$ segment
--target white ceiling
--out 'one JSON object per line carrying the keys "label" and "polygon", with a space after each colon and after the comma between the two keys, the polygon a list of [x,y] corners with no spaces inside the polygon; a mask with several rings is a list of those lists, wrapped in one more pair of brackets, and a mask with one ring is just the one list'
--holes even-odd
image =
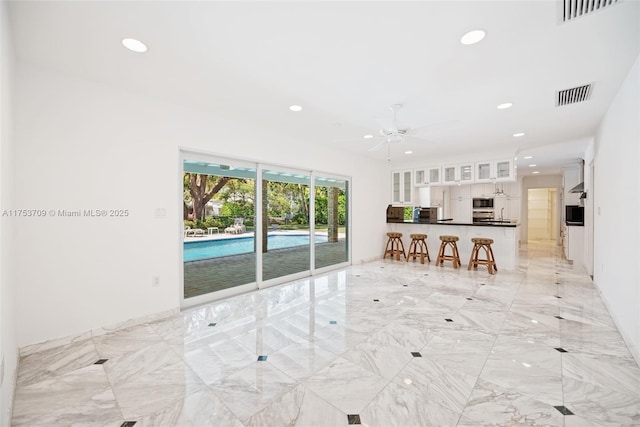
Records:
{"label": "white ceiling", "polygon": [[[328,144],[376,158],[387,159],[387,150],[368,151],[376,143],[362,138],[364,134],[376,134],[391,119],[390,105],[404,104],[398,115],[399,127],[408,127],[416,138],[391,146],[394,161],[409,161],[403,151],[412,150],[411,161],[451,156],[477,156],[479,152],[519,156],[519,176],[531,172],[522,156],[532,154],[541,173],[554,173],[580,156],[640,51],[640,2],[626,0],[567,23],[560,23],[560,3],[556,1],[447,1],[415,2],[269,2],[158,1],[100,2],[13,1],[9,7],[17,59],[182,105],[206,109],[254,124],[269,126],[313,144]],[[555,91],[591,83],[595,84],[590,101],[556,108]],[[121,47],[120,40],[126,37],[139,38],[150,47],[146,54],[135,54]],[[477,28],[487,30],[487,37],[477,45],[465,46],[458,41],[466,31]],[[304,110],[296,114],[287,109],[290,104],[302,105]],[[497,104],[512,101],[512,109],[497,110]],[[524,138],[513,138],[514,132],[525,132]]]}

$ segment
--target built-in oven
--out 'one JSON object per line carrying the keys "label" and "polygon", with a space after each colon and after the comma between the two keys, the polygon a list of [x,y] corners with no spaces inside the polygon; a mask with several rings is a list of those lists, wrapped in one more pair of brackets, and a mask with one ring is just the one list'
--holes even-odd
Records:
{"label": "built-in oven", "polygon": [[488,209],[486,208],[493,209],[494,207],[494,199],[492,198],[473,198],[473,209]]}
{"label": "built-in oven", "polygon": [[473,213],[473,222],[490,222],[494,220],[494,211],[492,210],[474,210]]}

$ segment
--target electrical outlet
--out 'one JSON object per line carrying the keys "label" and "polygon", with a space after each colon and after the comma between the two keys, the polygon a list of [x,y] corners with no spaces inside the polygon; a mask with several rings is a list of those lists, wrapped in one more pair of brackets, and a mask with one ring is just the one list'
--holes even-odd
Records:
{"label": "electrical outlet", "polygon": [[160,282],[160,280],[159,276],[152,276],[152,286],[156,287],[159,286]]}

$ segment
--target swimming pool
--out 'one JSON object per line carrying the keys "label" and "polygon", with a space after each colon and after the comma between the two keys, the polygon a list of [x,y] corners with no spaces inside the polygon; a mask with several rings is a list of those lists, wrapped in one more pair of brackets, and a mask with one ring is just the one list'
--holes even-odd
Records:
{"label": "swimming pool", "polygon": [[[184,242],[184,254],[183,259],[185,262],[232,255],[254,252],[254,235],[247,237],[243,237],[195,242]],[[299,246],[309,245],[309,235],[305,234],[294,234],[290,235],[268,235],[268,249],[276,249]],[[315,243],[327,242],[327,235],[315,235]]]}

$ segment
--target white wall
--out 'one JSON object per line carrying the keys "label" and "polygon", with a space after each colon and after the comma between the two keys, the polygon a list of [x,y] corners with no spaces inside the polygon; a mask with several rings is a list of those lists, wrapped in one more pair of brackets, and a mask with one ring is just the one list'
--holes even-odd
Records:
{"label": "white wall", "polygon": [[[14,261],[11,244],[12,240],[12,218],[0,216],[0,354],[4,362],[3,377],[1,389],[0,426],[6,426],[10,424],[15,375],[17,364],[17,352],[15,332],[14,292],[15,286],[13,265]],[[13,55],[6,8],[8,3],[2,2],[0,6],[0,38],[1,42],[0,51],[0,211],[11,208],[13,204],[13,150],[12,107]]]}
{"label": "white wall", "polygon": [[[15,248],[16,268],[20,273],[17,294],[19,332],[17,337],[19,347],[79,333],[94,328],[178,308],[182,280],[180,276],[182,221],[180,201],[182,173],[179,157],[180,146],[223,155],[352,176],[352,246],[353,262],[379,257],[384,246],[385,216],[388,193],[379,190],[388,187],[388,174],[381,173],[384,164],[313,146],[246,123],[240,123],[116,90],[112,88],[63,76],[18,63],[16,107],[16,170],[19,174],[15,200],[17,206],[47,209],[130,209],[128,218],[47,217],[20,220]],[[166,208],[167,219],[154,219],[155,208]],[[160,287],[151,287],[151,276],[160,276]]]}
{"label": "white wall", "polygon": [[598,129],[595,140],[594,202],[595,206],[594,229],[594,280],[611,312],[621,332],[627,341],[638,361],[640,361],[640,273],[638,268],[640,232],[640,225],[638,221],[640,202],[640,179],[638,169],[640,162],[639,144],[640,138],[640,65],[637,59],[611,105]]}

